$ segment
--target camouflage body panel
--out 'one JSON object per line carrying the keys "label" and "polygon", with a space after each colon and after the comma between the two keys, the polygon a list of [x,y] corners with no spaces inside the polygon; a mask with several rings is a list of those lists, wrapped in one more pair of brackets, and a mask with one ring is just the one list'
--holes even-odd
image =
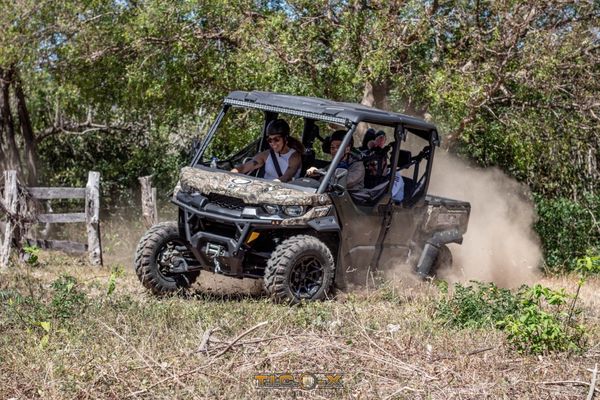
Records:
{"label": "camouflage body panel", "polygon": [[287,218],[281,221],[281,226],[292,226],[307,225],[309,221],[319,218],[327,216],[331,210],[331,206],[319,206],[317,207],[311,208],[308,212],[300,217],[293,217]]}
{"label": "camouflage body panel", "polygon": [[224,172],[189,167],[185,167],[181,170],[180,179],[181,190],[190,193],[196,191],[200,192],[204,195],[215,194],[229,196],[243,200],[245,204],[250,205],[264,204],[316,206],[332,204],[329,196],[324,194],[308,193],[284,183],[276,182]]}

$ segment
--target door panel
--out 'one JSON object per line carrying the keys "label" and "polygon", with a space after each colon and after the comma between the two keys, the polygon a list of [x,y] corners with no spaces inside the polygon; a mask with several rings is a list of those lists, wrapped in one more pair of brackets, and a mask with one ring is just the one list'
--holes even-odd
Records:
{"label": "door panel", "polygon": [[390,227],[383,241],[382,253],[379,262],[379,267],[384,270],[400,267],[408,264],[412,267],[416,260],[412,260],[419,255],[413,253],[414,246],[410,244],[417,240],[415,236],[419,224],[422,220],[426,207],[422,205],[416,205],[407,209],[398,205],[394,205],[392,219]]}
{"label": "door panel", "polygon": [[376,244],[383,227],[383,212],[377,207],[366,209],[356,207],[348,194],[344,194],[333,198],[341,227],[341,239],[337,269],[339,276],[335,279],[338,283],[338,278],[345,279],[347,283],[364,283],[369,270],[373,270],[372,262],[376,257],[377,248]]}

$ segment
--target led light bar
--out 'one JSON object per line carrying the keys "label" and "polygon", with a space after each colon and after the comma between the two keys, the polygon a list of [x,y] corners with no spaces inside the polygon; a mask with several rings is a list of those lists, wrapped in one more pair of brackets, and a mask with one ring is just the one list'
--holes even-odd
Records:
{"label": "led light bar", "polygon": [[320,114],[296,110],[283,107],[272,106],[237,100],[226,98],[223,103],[227,104],[237,106],[259,109],[272,112],[283,113],[299,116],[305,118],[314,119],[350,127],[351,123],[348,119]]}

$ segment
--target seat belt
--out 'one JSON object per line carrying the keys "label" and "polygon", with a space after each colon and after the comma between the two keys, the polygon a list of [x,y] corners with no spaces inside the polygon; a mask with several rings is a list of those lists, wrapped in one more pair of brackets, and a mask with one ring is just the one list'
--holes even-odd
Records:
{"label": "seat belt", "polygon": [[278,175],[278,178],[281,178],[283,174],[280,167],[275,153],[273,149],[271,147],[270,152],[271,158],[273,162],[275,168]]}

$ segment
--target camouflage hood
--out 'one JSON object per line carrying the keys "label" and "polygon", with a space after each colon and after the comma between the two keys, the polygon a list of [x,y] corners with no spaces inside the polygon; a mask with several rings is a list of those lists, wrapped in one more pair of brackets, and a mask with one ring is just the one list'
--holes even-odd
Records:
{"label": "camouflage hood", "polygon": [[288,184],[225,172],[197,168],[185,167],[181,170],[180,181],[181,190],[188,192],[198,191],[205,195],[214,194],[224,195],[241,199],[247,204],[261,204],[294,205],[314,206],[332,204],[328,195],[312,193],[308,190]]}

